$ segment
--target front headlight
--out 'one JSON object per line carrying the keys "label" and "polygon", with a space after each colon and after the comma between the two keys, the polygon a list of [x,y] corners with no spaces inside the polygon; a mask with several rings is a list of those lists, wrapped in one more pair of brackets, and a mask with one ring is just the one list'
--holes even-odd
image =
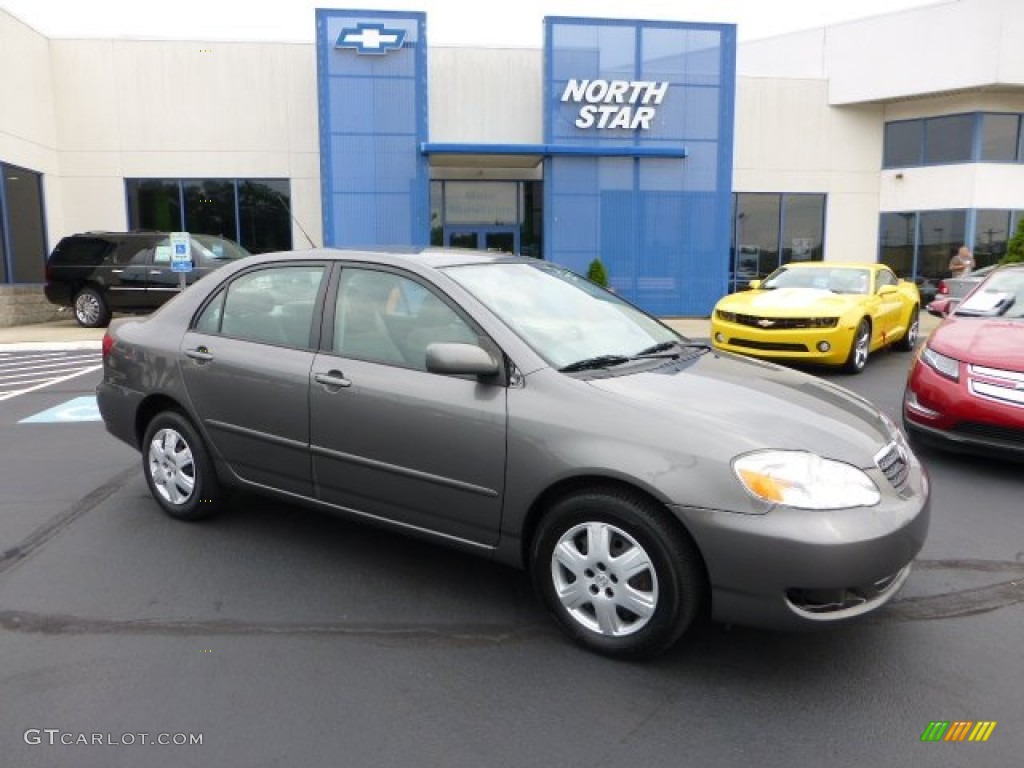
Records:
{"label": "front headlight", "polygon": [[955,359],[941,354],[935,351],[930,346],[925,346],[920,357],[922,361],[941,375],[954,381],[959,381],[959,362]]}
{"label": "front headlight", "polygon": [[823,510],[876,505],[881,498],[878,488],[868,475],[852,465],[824,458],[812,453],[799,451],[765,450],[738,457],[733,462],[734,472],[748,493],[760,500],[797,508]]}

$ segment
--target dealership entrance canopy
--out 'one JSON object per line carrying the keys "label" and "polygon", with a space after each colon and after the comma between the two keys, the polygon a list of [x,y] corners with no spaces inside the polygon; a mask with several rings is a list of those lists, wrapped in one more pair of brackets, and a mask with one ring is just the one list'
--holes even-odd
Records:
{"label": "dealership entrance canopy", "polygon": [[[472,74],[436,82],[428,65],[426,14],[319,9],[317,13],[317,50],[324,240],[330,246],[447,244],[531,253],[584,272],[593,258],[603,259],[616,291],[655,313],[704,316],[728,289],[736,45],[733,25],[550,17],[545,22],[542,83],[524,83],[510,71],[503,85],[513,99],[525,89],[540,92],[537,113],[515,115],[526,126],[538,125],[537,141],[494,140],[508,134],[478,112],[487,105],[474,98]],[[440,138],[431,135],[433,89],[446,90],[445,103],[457,106],[442,122],[466,124]],[[490,92],[485,102],[498,102],[503,95]]]}

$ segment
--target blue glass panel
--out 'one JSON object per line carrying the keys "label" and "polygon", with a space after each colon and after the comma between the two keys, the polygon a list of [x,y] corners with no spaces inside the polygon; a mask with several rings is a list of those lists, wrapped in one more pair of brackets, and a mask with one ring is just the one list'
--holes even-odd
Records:
{"label": "blue glass panel", "polygon": [[[735,87],[735,28],[730,25],[693,25],[685,23],[548,18],[545,141],[557,145],[600,147],[686,147],[686,159],[574,157],[553,157],[545,163],[546,249],[550,259],[583,271],[594,257],[604,260],[614,289],[647,309],[661,314],[706,315],[728,287],[734,95]],[[653,104],[656,114],[649,123],[620,127],[610,119],[605,129],[581,119],[585,107],[636,108],[635,99],[604,98],[600,86],[580,85],[598,80],[652,83],[660,95]]]}
{"label": "blue glass panel", "polygon": [[[331,245],[426,244],[429,238],[429,178],[426,158],[419,153],[419,145],[427,139],[427,108],[425,14],[317,10],[317,50],[320,109],[321,166],[325,243]],[[347,44],[338,48],[339,37]]]}

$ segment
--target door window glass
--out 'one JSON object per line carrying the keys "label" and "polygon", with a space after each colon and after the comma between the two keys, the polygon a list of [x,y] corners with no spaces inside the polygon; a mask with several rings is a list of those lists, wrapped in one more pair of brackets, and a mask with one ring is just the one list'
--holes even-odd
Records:
{"label": "door window glass", "polygon": [[296,266],[265,269],[248,273],[233,281],[228,288],[223,303],[216,301],[210,304],[197,321],[197,329],[205,330],[219,327],[220,334],[251,341],[298,348],[309,348],[317,293],[323,276],[323,266]]}
{"label": "door window glass", "polygon": [[426,349],[431,343],[444,342],[479,343],[479,336],[456,311],[434,293],[415,281],[390,272],[360,269],[346,269],[342,274],[338,293],[332,351],[343,356],[422,370],[426,370]]}

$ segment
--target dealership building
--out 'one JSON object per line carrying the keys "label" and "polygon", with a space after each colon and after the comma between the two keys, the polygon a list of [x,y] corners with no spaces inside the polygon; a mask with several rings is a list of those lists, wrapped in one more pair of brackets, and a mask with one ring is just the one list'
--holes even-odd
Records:
{"label": "dealership building", "polygon": [[881,260],[926,289],[946,273],[950,254],[964,242],[973,248],[980,266],[999,259],[1024,207],[1024,4],[1017,0],[954,0],[909,10],[738,45],[734,25],[670,21],[556,17],[544,19],[542,48],[430,47],[430,17],[422,12],[319,10],[313,43],[48,38],[2,9],[0,18],[0,325],[30,319],[45,276],[45,256],[63,235],[90,230],[148,229],[216,234],[236,239],[252,252],[319,246],[447,245],[509,251],[562,263],[581,272],[601,257],[618,293],[661,315],[707,316],[718,297],[790,260]]}

